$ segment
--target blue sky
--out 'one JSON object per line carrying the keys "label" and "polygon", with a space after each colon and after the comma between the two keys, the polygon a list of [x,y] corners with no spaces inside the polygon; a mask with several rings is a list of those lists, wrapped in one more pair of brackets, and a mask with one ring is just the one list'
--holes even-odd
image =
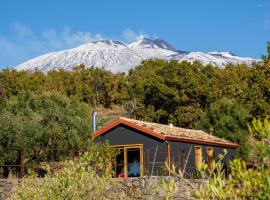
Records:
{"label": "blue sky", "polygon": [[83,43],[103,38],[114,39],[126,42],[134,41],[138,36],[142,35],[152,38],[160,37],[172,44],[176,48],[182,50],[205,51],[231,51],[241,56],[260,58],[261,54],[265,54],[266,46],[266,42],[270,40],[270,1],[258,0],[228,0],[224,1],[212,0],[110,0],[48,0],[44,1],[40,0],[2,0],[0,3],[0,67],[13,66],[33,57],[49,52],[78,46]]}

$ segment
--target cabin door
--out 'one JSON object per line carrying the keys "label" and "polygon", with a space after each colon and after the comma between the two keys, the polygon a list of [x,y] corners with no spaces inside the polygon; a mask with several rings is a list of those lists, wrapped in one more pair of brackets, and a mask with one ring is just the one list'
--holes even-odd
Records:
{"label": "cabin door", "polygon": [[117,153],[114,166],[114,169],[116,177],[121,177],[125,178],[130,177],[138,177],[143,176],[143,150],[142,145],[124,145],[122,146],[116,146],[114,147],[118,149]]}

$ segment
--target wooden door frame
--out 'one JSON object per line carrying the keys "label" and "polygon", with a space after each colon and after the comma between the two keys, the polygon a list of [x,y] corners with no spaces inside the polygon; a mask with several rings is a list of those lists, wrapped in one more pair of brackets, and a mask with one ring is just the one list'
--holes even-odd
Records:
{"label": "wooden door frame", "polygon": [[124,151],[124,178],[128,178],[128,161],[127,150],[130,149],[139,149],[140,151],[140,176],[141,178],[144,174],[144,166],[143,149],[143,144],[128,144],[126,145],[112,145],[113,148],[119,149],[123,149]]}

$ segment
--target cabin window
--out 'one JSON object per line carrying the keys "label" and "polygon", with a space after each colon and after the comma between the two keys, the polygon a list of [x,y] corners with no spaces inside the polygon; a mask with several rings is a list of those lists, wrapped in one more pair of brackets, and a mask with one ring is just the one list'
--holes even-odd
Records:
{"label": "cabin window", "polygon": [[199,146],[195,146],[195,165],[197,169],[201,168],[202,160],[202,148]]}
{"label": "cabin window", "polygon": [[207,162],[208,168],[211,172],[214,168],[214,152],[212,147],[207,147]]}
{"label": "cabin window", "polygon": [[117,174],[118,177],[124,177],[124,149],[118,149],[118,150],[115,160],[115,164],[114,168],[115,174]]}
{"label": "cabin window", "polygon": [[115,176],[117,177],[121,177],[125,178],[130,177],[138,177],[143,176],[143,150],[142,145],[121,145],[119,146],[113,146],[117,149],[117,153],[114,164],[114,168]]}

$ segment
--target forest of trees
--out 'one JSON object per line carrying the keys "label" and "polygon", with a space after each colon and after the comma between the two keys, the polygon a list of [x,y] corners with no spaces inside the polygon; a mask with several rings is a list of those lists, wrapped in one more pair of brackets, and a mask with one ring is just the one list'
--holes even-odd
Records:
{"label": "forest of trees", "polygon": [[0,76],[0,146],[19,147],[28,145],[33,146],[46,146],[48,138],[54,138],[54,146],[70,148],[75,147],[85,140],[90,131],[90,123],[91,110],[99,107],[110,108],[114,105],[126,105],[132,107],[132,112],[127,112],[129,117],[166,124],[172,123],[176,126],[187,128],[202,129],[215,135],[228,139],[241,145],[239,155],[246,159],[251,148],[249,144],[249,133],[247,124],[254,118],[263,118],[270,114],[270,45],[268,45],[268,55],[264,56],[261,62],[255,63],[251,66],[241,65],[228,65],[224,68],[215,67],[210,65],[205,66],[198,62],[193,63],[172,61],[156,60],[144,61],[138,66],[127,73],[112,73],[104,69],[95,67],[87,68],[82,65],[76,67],[71,71],[58,70],[49,72],[45,74],[39,71],[32,72],[26,71],[17,71],[10,69],[1,70]]}

